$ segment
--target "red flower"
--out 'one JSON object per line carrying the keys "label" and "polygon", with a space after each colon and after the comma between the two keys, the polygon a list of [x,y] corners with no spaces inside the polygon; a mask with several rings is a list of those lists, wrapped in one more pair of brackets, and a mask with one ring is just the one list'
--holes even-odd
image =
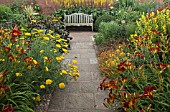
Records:
{"label": "red flower", "polygon": [[15,28],[12,30],[12,38],[9,40],[13,40],[11,41],[16,42],[16,38],[14,38],[18,36],[19,38],[21,34],[21,31],[20,33],[17,27],[13,27]]}
{"label": "red flower", "polygon": [[0,91],[8,91],[9,93],[9,88],[8,87],[4,85],[0,85]]}
{"label": "red flower", "polygon": [[135,102],[136,99],[131,99],[133,100],[130,100],[124,103],[124,107],[128,108],[134,106]]}
{"label": "red flower", "polygon": [[4,46],[3,47],[3,48],[5,52],[9,52],[11,49],[10,47]]}
{"label": "red flower", "polygon": [[13,55],[11,53],[9,56],[9,60],[12,62],[14,59]]}
{"label": "red flower", "polygon": [[4,106],[2,110],[2,112],[14,112],[14,108],[11,108],[9,104],[5,106]]}
{"label": "red flower", "polygon": [[150,52],[155,54],[156,53],[160,50],[157,48],[150,48],[149,50]]}
{"label": "red flower", "polygon": [[152,31],[151,29],[152,32],[156,34],[160,34],[161,33],[153,29]]}
{"label": "red flower", "polygon": [[108,103],[114,103],[115,96],[113,95],[115,94],[109,94],[109,98],[105,98],[104,100],[107,100]]}
{"label": "red flower", "polygon": [[143,54],[139,52],[135,52],[135,56],[136,54],[139,58],[140,57],[144,59],[144,55]]}
{"label": "red flower", "polygon": [[126,59],[125,61],[122,61],[118,66],[118,70],[122,72],[124,72],[125,71],[125,67],[128,65],[124,63],[126,63]]}
{"label": "red flower", "polygon": [[153,95],[152,97],[153,93],[153,91],[156,89],[151,85],[144,88],[144,95],[143,93],[142,98],[144,98],[148,96],[152,101],[153,99]]}
{"label": "red flower", "polygon": [[167,65],[165,64],[159,63],[155,65],[157,66],[157,67],[163,70],[165,70]]}

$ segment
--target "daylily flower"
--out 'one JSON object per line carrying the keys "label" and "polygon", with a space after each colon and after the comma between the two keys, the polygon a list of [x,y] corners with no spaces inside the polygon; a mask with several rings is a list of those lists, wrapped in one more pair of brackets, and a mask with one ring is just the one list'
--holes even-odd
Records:
{"label": "daylily flower", "polygon": [[14,59],[13,55],[11,53],[9,56],[9,60],[12,62]]}
{"label": "daylily flower", "polygon": [[3,47],[3,48],[5,52],[9,52],[11,49],[10,47],[4,46]]}
{"label": "daylily flower", "polygon": [[125,71],[125,67],[127,66],[126,61],[127,60],[123,61],[118,65],[118,70],[122,72]]}
{"label": "daylily flower", "polygon": [[153,29],[152,31],[151,29],[152,32],[156,34],[160,34],[161,33]]}
{"label": "daylily flower", "polygon": [[136,54],[139,58],[140,57],[144,59],[144,55],[143,54],[139,52],[135,52],[135,56]]}
{"label": "daylily flower", "polygon": [[163,70],[167,69],[166,68],[166,64],[159,63],[155,65],[157,66],[157,67]]}
{"label": "daylily flower", "polygon": [[150,85],[144,88],[144,95],[143,93],[142,98],[144,98],[148,96],[152,101],[153,99],[153,95],[152,97],[153,93],[153,91],[156,89],[151,85]]}
{"label": "daylily flower", "polygon": [[2,112],[14,112],[14,108],[11,108],[9,104],[7,105],[5,105],[2,110]]}
{"label": "daylily flower", "polygon": [[1,93],[1,92],[6,91],[10,92],[9,91],[9,88],[8,87],[4,85],[0,85],[0,95]]}
{"label": "daylily flower", "polygon": [[135,102],[135,99],[131,99],[133,100],[130,100],[124,103],[124,107],[128,108],[134,106]]}

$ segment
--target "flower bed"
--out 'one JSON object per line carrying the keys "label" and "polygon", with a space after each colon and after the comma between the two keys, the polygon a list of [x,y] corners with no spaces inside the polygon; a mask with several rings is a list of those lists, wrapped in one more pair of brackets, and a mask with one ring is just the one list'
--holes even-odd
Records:
{"label": "flower bed", "polygon": [[46,94],[49,94],[54,87],[61,89],[65,88],[67,81],[71,79],[77,80],[80,74],[79,75],[78,67],[74,64],[78,64],[76,60],[72,60],[72,62],[68,64],[63,64],[62,62],[64,58],[63,54],[67,54],[69,46],[69,33],[65,30],[63,25],[60,19],[52,18],[48,18],[48,20],[36,20],[32,19],[32,15],[31,17],[25,16],[24,21],[17,21],[10,23],[6,23],[3,28],[0,28],[0,89],[0,110],[3,112],[11,111],[10,112],[16,111],[16,112],[20,111],[25,112],[33,112],[37,110],[37,106],[41,104],[41,101],[45,101],[42,98],[47,97]]}
{"label": "flower bed", "polygon": [[[169,9],[161,9],[154,12],[148,13],[147,15],[143,14],[141,18],[136,22],[138,27],[135,34],[131,35],[129,39],[129,44],[122,44],[118,46],[116,50],[112,49],[111,50],[103,51],[99,56],[99,64],[101,71],[107,76],[100,85],[100,90],[109,90],[109,96],[105,100],[104,105],[109,108],[126,111],[143,112],[153,111],[158,112],[168,111],[170,108],[169,96],[170,92],[169,88],[170,80],[170,62],[169,58],[170,54],[169,55],[170,49],[170,42],[169,38],[170,30]],[[119,104],[116,108],[115,104]]]}

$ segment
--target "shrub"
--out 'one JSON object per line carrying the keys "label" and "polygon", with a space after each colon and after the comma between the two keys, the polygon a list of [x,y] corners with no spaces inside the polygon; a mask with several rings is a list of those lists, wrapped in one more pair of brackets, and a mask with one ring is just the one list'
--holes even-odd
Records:
{"label": "shrub", "polygon": [[0,13],[0,19],[3,20],[9,20],[11,16],[12,12],[10,8],[4,5],[0,5],[0,10],[1,8]]}
{"label": "shrub", "polygon": [[114,21],[110,21],[112,22],[101,22],[101,24],[99,26],[99,35],[98,33],[95,39],[96,44],[100,44],[109,40],[109,39],[118,37],[118,34],[120,27],[118,23]]}
{"label": "shrub", "polygon": [[137,23],[131,22],[130,22],[126,24],[125,29],[126,33],[126,37],[130,37],[130,35],[135,33],[137,25],[135,24]]}
{"label": "shrub", "polygon": [[96,20],[94,26],[95,30],[98,31],[99,26],[101,22],[109,22],[115,19],[114,18],[114,17],[110,15],[106,14],[105,15],[99,16]]}

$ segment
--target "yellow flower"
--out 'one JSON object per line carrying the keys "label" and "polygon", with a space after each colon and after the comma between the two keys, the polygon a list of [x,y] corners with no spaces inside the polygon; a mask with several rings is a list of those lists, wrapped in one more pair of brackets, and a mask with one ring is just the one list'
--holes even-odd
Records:
{"label": "yellow flower", "polygon": [[79,79],[76,77],[74,77],[74,80],[77,81]]}
{"label": "yellow flower", "polygon": [[44,31],[42,30],[37,30],[38,33],[42,33]]}
{"label": "yellow flower", "polygon": [[49,71],[48,67],[46,65],[45,70],[48,71]]}
{"label": "yellow flower", "polygon": [[1,62],[4,62],[6,60],[4,59],[0,59]]}
{"label": "yellow flower", "polygon": [[57,52],[56,48],[55,50],[54,48],[54,52]]}
{"label": "yellow flower", "polygon": [[46,51],[44,50],[40,50],[40,53],[44,53]]}
{"label": "yellow flower", "polygon": [[43,37],[45,38],[43,39],[48,41],[49,39],[49,37]]}
{"label": "yellow flower", "polygon": [[39,94],[35,99],[35,100],[39,102],[41,99]]}
{"label": "yellow flower", "polygon": [[55,38],[60,38],[60,35],[58,34],[54,35],[57,37]]}
{"label": "yellow flower", "polygon": [[61,42],[63,40],[60,39],[58,40],[55,41],[57,42]]}
{"label": "yellow flower", "polygon": [[36,20],[31,20],[31,22],[36,22]]}
{"label": "yellow flower", "polygon": [[66,70],[62,70],[63,75],[64,74],[68,74]]}
{"label": "yellow flower", "polygon": [[74,64],[77,64],[77,60],[72,60],[73,65]]}
{"label": "yellow flower", "polygon": [[33,63],[36,65],[39,63],[35,60],[33,60]]}
{"label": "yellow flower", "polygon": [[12,43],[8,44],[8,47],[11,47],[12,45]]}
{"label": "yellow flower", "polygon": [[48,57],[46,56],[42,57],[45,59],[43,60],[48,60]]}
{"label": "yellow flower", "polygon": [[25,33],[25,36],[31,36],[31,33]]}
{"label": "yellow flower", "polygon": [[30,64],[27,68],[30,70],[31,70],[32,66]]}
{"label": "yellow flower", "polygon": [[60,56],[61,60],[64,60],[64,56]]}
{"label": "yellow flower", "polygon": [[59,85],[59,88],[63,89],[64,87],[65,89],[65,85],[62,81]]}
{"label": "yellow flower", "polygon": [[61,57],[56,57],[57,62],[58,61],[61,61],[62,60]]}
{"label": "yellow flower", "polygon": [[47,79],[46,81],[46,85],[48,85],[52,84],[53,81],[51,79]]}
{"label": "yellow flower", "polygon": [[62,50],[67,54],[68,52],[68,50],[63,48]]}
{"label": "yellow flower", "polygon": [[45,88],[45,85],[40,85],[40,88],[43,89]]}
{"label": "yellow flower", "polygon": [[72,64],[68,64],[69,67],[74,66]]}
{"label": "yellow flower", "polygon": [[14,74],[18,77],[23,75],[21,73],[18,73]]}
{"label": "yellow flower", "polygon": [[56,47],[61,48],[61,45],[60,44],[56,44]]}

